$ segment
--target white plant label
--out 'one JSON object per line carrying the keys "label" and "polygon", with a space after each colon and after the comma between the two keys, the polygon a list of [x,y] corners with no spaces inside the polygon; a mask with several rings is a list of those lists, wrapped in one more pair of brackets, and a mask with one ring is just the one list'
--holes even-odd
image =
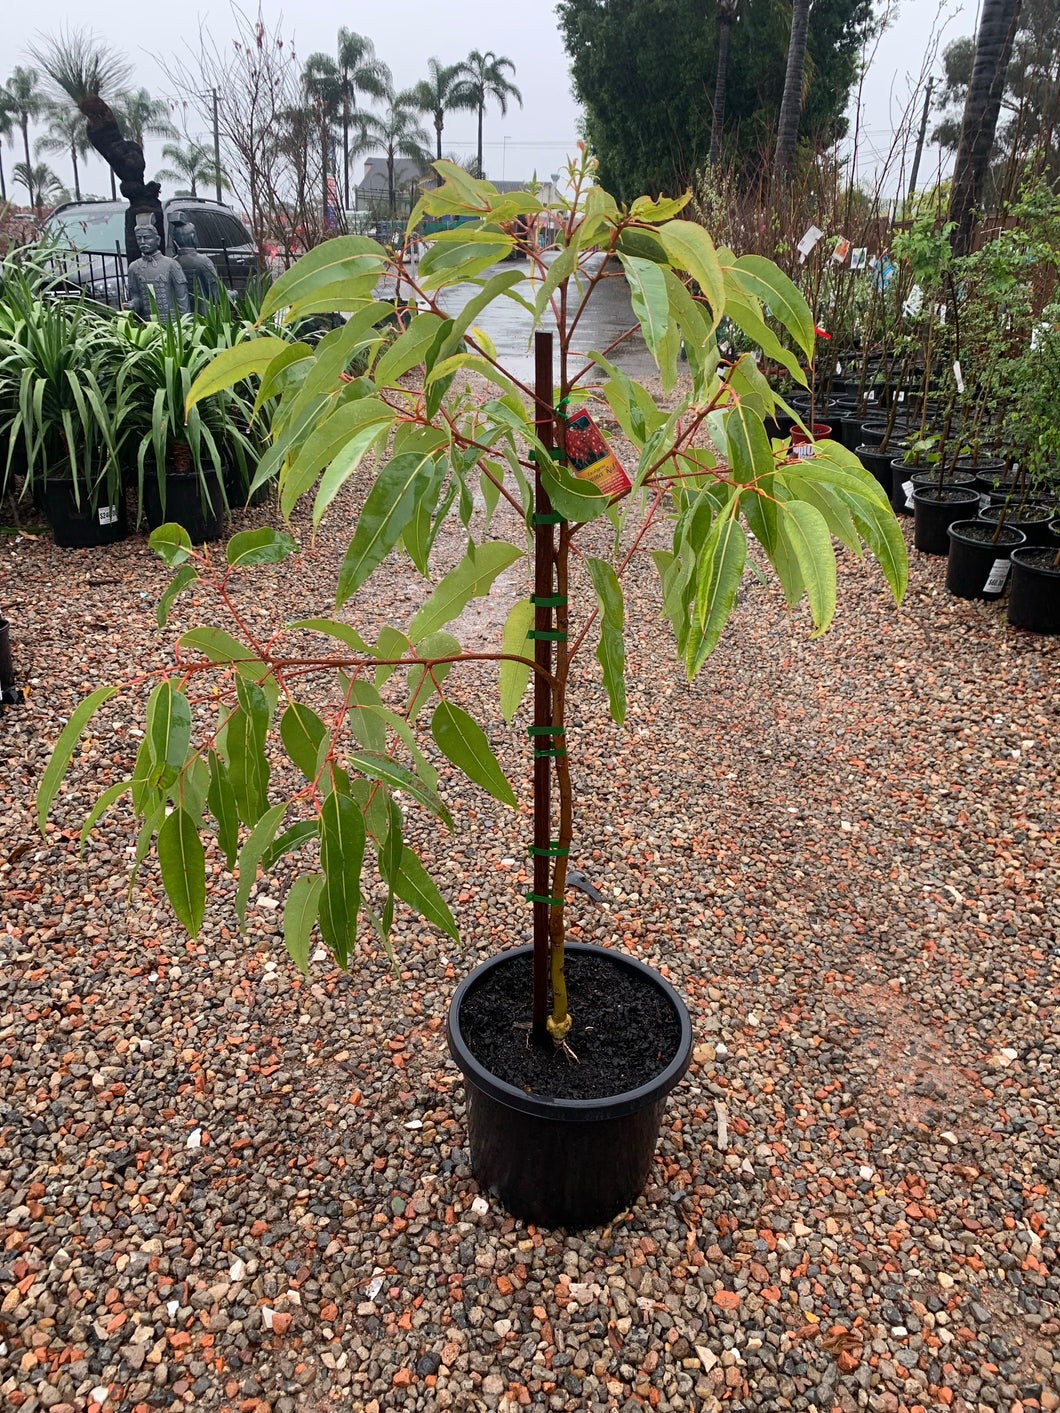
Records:
{"label": "white plant label", "polygon": [[989,507],[991,503],[991,498],[989,494],[985,492],[980,494],[979,501],[979,510],[981,512]]}
{"label": "white plant label", "polygon": [[960,360],[954,362],[953,367],[957,390],[959,394],[963,394],[965,389]]}
{"label": "white plant label", "polygon": [[818,242],[824,236],[824,231],[811,224],[806,231],[796,247],[803,261],[808,257]]}
{"label": "white plant label", "polygon": [[901,404],[905,402],[906,394],[904,390],[903,390],[898,393],[898,402]]}
{"label": "white plant label", "polygon": [[792,447],[792,451],[797,458],[804,459],[810,459],[816,457],[816,448],[811,444],[800,444]]}
{"label": "white plant label", "polygon": [[1011,561],[1007,558],[995,560],[992,566],[984,586],[984,592],[993,593],[998,593],[1003,589],[1009,575],[1011,567]]}
{"label": "white plant label", "polygon": [[98,513],[98,520],[100,525],[104,526],[118,523],[118,506],[100,506]]}
{"label": "white plant label", "polygon": [[913,493],[914,489],[914,482],[910,480],[902,484],[902,488],[906,496],[905,505],[907,509],[914,509]]}

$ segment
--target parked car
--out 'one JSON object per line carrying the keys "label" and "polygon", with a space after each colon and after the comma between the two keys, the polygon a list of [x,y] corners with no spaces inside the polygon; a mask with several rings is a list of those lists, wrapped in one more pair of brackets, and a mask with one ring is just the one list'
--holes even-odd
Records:
{"label": "parked car", "polygon": [[[121,307],[127,297],[125,234],[126,203],[121,200],[89,201],[61,204],[47,220],[45,230],[56,241],[55,264],[69,293],[82,293],[115,307]],[[231,207],[205,198],[174,197],[162,202],[166,236],[164,247],[166,254],[174,255],[169,213],[183,211],[195,227],[199,250],[213,261],[221,283],[236,296],[243,293],[249,281],[261,275],[264,266],[252,236]]]}

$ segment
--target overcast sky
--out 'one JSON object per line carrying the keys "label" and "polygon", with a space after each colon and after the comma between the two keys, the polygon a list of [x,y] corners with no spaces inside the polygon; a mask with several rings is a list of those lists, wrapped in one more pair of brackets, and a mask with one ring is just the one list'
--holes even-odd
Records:
{"label": "overcast sky", "polygon": [[[311,6],[281,6],[264,1],[267,22],[283,15],[283,30],[293,38],[300,59],[319,49],[332,52],[340,24],[370,35],[401,88],[425,76],[427,58],[436,56],[444,63],[457,62],[474,47],[510,57],[516,65],[515,81],[523,94],[523,107],[513,104],[504,118],[495,106],[486,109],[483,163],[492,179],[544,178],[557,170],[576,144],[578,109],[571,96],[567,61],[556,22],[553,0],[528,0],[516,7],[485,0],[466,0],[453,6],[425,0],[390,0],[387,4],[358,12],[342,0],[315,0]],[[942,43],[975,28],[977,0],[941,0],[938,15],[931,0],[900,0],[895,23],[881,41],[864,87],[859,175],[868,178],[890,146],[894,125],[899,122],[920,72],[920,58],[943,17],[949,17]],[[90,13],[95,34],[123,49],[135,65],[136,82],[162,98],[172,93],[171,68],[183,52],[184,37],[196,38],[200,17],[220,42],[234,33],[230,9],[223,4],[197,13],[189,6],[154,4],[149,0],[94,0]],[[31,5],[6,0],[0,43],[0,79],[6,79],[14,65],[27,63],[26,49],[36,38],[85,21],[85,11],[66,0],[35,0]],[[447,121],[443,138],[446,149],[469,156],[475,151],[475,119],[471,114],[452,114]],[[90,156],[82,190],[109,196],[109,181],[104,163]],[[938,150],[929,148],[924,157],[921,180],[937,167]],[[71,180],[62,157],[52,153],[47,160],[65,182]],[[149,173],[162,164],[158,143],[147,151]],[[18,148],[5,150],[5,173],[20,156]]]}

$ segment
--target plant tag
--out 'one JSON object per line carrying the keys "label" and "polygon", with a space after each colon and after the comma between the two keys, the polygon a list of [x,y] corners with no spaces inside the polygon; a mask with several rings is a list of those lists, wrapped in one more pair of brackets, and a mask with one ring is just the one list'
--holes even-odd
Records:
{"label": "plant tag", "polygon": [[906,394],[904,390],[899,391],[897,399],[900,405],[905,402]]}
{"label": "plant tag", "polygon": [[822,230],[811,223],[796,247],[803,262],[807,258],[824,234]]}
{"label": "plant tag", "polygon": [[1011,567],[1011,561],[1007,558],[995,560],[984,585],[984,592],[997,593],[1003,589],[1009,575]]}
{"label": "plant tag", "polygon": [[867,400],[871,403],[875,403],[876,399],[876,393],[874,389],[870,389]]}
{"label": "plant tag", "polygon": [[631,481],[596,424],[588,413],[582,412],[567,421],[565,431],[565,446],[567,458],[575,475],[592,483],[608,496],[620,496],[631,490]]}
{"label": "plant tag", "polygon": [[791,450],[795,457],[802,459],[810,459],[816,456],[816,449],[814,444],[810,443],[803,443],[805,444],[792,445]]}
{"label": "plant tag", "polygon": [[838,240],[832,255],[833,261],[842,264],[846,259],[851,247],[851,243],[849,239],[841,237]]}
{"label": "plant tag", "polygon": [[850,268],[853,270],[860,270],[865,268],[867,263],[867,247],[859,247],[852,250]]}
{"label": "plant tag", "polygon": [[911,480],[902,483],[902,489],[906,496],[905,503],[906,508],[912,510],[914,507],[913,495],[914,487],[914,482]]}
{"label": "plant tag", "polygon": [[982,492],[979,497],[979,508],[980,512],[989,508],[991,501],[990,493]]}
{"label": "plant tag", "polygon": [[959,394],[963,394],[965,389],[960,361],[958,360],[953,363],[953,369],[957,390]]}
{"label": "plant tag", "polygon": [[836,375],[841,377],[843,371],[842,364],[837,362],[836,367]]}
{"label": "plant tag", "polygon": [[118,523],[118,507],[116,506],[100,506],[98,513],[98,520],[100,525],[104,526]]}

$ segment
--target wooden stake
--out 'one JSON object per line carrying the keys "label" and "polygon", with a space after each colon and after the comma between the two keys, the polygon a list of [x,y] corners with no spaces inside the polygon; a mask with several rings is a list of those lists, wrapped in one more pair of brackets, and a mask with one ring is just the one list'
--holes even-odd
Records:
{"label": "wooden stake", "polygon": [[[534,758],[534,818],[533,893],[538,900],[533,903],[533,1033],[535,1040],[547,1041],[550,907],[546,900],[550,894],[552,861],[548,853],[551,842],[551,756],[540,754]],[[553,610],[545,602],[554,596],[554,524],[534,520],[535,559],[534,592],[536,600],[534,622],[537,633],[547,632],[553,625]],[[535,335],[535,361],[536,433],[543,446],[550,451],[554,441],[553,398],[553,333],[538,331]],[[552,725],[552,696],[549,682],[539,671],[534,674],[534,726],[542,729]],[[551,517],[553,507],[542,482],[540,465],[536,466],[534,508],[536,517]],[[535,663],[547,673],[552,671],[552,644],[546,637],[535,639]],[[530,739],[535,752],[553,744],[550,736],[535,733]]]}

